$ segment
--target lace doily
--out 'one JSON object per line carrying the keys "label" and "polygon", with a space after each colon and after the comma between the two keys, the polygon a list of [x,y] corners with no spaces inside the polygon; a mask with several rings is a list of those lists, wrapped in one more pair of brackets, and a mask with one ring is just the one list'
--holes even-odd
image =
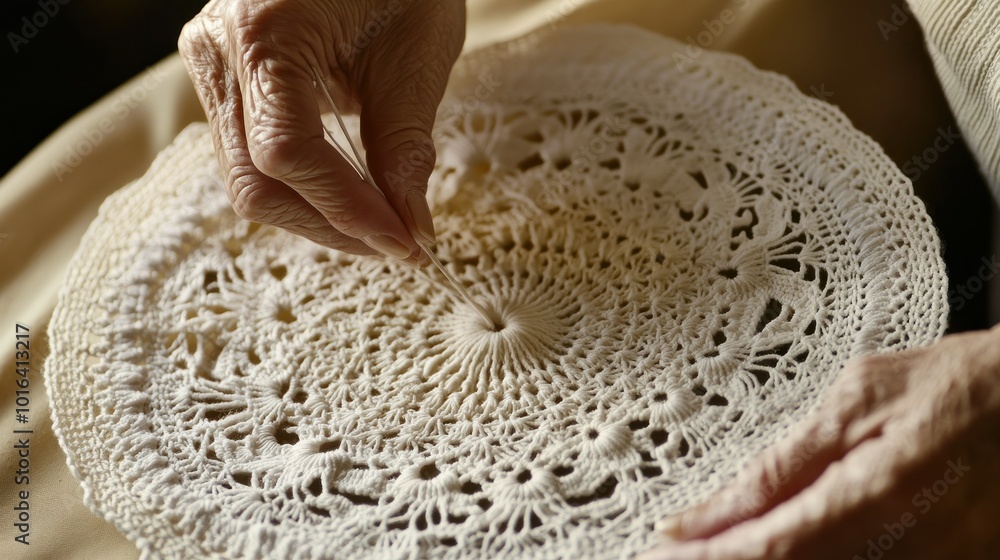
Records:
{"label": "lace doily", "polygon": [[253,225],[235,217],[220,186],[206,126],[191,126],[160,156],[145,177],[109,198],[71,265],[50,329],[52,354],[45,367],[57,434],[91,507],[135,541],[146,557],[399,558],[624,558],[653,544],[655,520],[701,501],[811,408],[849,357],[925,344],[944,332],[946,278],[932,224],[908,182],[872,140],[853,129],[838,109],[800,94],[786,78],[758,71],[738,57],[706,52],[696,59],[674,57],[685,45],[630,28],[600,26],[535,36],[462,58],[453,75],[436,130],[438,165],[429,187],[439,238],[438,255],[476,298],[501,312],[506,328],[496,333],[444,287],[443,278],[380,259],[339,254],[273,228]]}

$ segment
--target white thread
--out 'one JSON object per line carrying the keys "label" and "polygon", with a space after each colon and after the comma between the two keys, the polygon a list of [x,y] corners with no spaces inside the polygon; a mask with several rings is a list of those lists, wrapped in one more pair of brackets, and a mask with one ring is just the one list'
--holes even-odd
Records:
{"label": "white thread", "polygon": [[[322,126],[330,141],[344,159],[348,161],[359,175],[373,188],[384,196],[382,192],[377,186],[371,173],[364,159],[360,154],[342,117],[334,102],[331,94],[325,83],[319,70],[313,67],[313,71],[316,77],[317,85],[323,92],[330,106],[342,133],[346,139],[354,155],[353,159],[340,144],[324,122]],[[429,245],[417,241],[418,246],[425,252],[459,297],[475,309],[482,317],[486,323],[494,328],[500,329],[500,320],[475,301],[468,292],[444,267]]]}
{"label": "white thread", "polygon": [[447,270],[430,247],[422,243],[418,242],[418,244],[425,252],[429,257],[438,271],[442,274],[460,297],[473,308],[483,318],[487,325],[495,330],[499,330],[503,328],[502,319],[489,311],[484,307],[476,302],[465,287],[451,274]]}
{"label": "white thread", "polygon": [[346,139],[353,154],[353,158],[337,141],[334,135],[324,124],[323,128],[328,137],[337,150],[352,166],[359,175],[374,188],[378,190],[376,184],[364,159],[357,148],[347,128],[322,75],[318,69],[314,67],[312,69],[315,76],[317,86],[325,96],[329,104],[339,126]]}

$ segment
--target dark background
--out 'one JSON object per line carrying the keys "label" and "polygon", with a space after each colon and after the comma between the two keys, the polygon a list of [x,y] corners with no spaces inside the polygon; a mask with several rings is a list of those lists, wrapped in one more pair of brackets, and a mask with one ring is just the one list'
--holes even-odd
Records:
{"label": "dark background", "polygon": [[[0,176],[5,174],[34,147],[70,118],[121,84],[174,51],[181,27],[203,7],[207,0],[0,0],[0,29],[4,33],[3,55],[4,132],[0,154]],[[965,284],[981,267],[980,259],[996,253],[990,242],[994,204],[967,147],[960,145],[934,166],[933,172],[915,181],[915,190],[923,198],[945,244],[945,259],[953,286]],[[988,327],[988,289],[983,289],[951,316],[951,331]],[[922,41],[918,27],[906,25],[888,46],[895,49],[909,41],[919,47]],[[11,43],[11,32],[23,36],[28,42],[18,44],[16,54]],[[21,18],[45,22],[32,31]]]}
{"label": "dark background", "polygon": [[[206,4],[207,0],[0,0],[0,26],[4,39],[0,50],[3,54],[4,135],[0,157],[0,175],[4,175],[33,148],[70,118],[128,79],[140,73],[175,50],[180,29]],[[28,39],[22,18],[33,19],[38,11],[46,15],[37,17],[39,22],[48,20]],[[25,36],[27,43],[18,43],[16,54],[9,33]],[[51,17],[45,13],[44,6],[57,13]]]}

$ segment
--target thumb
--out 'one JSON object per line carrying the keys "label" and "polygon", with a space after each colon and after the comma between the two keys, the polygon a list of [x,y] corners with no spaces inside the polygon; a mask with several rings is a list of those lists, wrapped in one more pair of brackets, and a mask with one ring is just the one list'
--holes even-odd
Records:
{"label": "thumb", "polygon": [[430,210],[426,200],[428,179],[433,170],[436,154],[430,132],[436,105],[416,107],[411,103],[401,100],[375,104],[364,108],[363,118],[368,114],[368,122],[362,125],[371,139],[365,141],[369,166],[376,182],[413,237],[422,243],[430,245],[435,244],[435,233]]}
{"label": "thumb", "polygon": [[[435,234],[431,214],[426,199],[427,183],[434,167],[436,155],[431,135],[438,107],[443,96],[450,72],[461,48],[462,27],[455,27],[456,41],[446,42],[429,40],[419,36],[405,38],[399,37],[382,47],[375,58],[380,62],[377,73],[368,73],[361,83],[361,132],[373,178],[414,238],[425,244],[434,244]],[[448,35],[445,29],[438,29],[441,35]]]}

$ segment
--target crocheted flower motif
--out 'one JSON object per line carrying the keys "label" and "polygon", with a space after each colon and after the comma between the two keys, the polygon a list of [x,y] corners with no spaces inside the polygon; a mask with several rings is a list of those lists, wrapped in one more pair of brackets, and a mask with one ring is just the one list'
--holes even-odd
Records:
{"label": "crocheted flower motif", "polygon": [[[332,253],[279,230],[239,221],[215,180],[211,146],[204,126],[187,130],[142,180],[111,198],[75,258],[51,328],[53,354],[46,367],[58,434],[92,506],[138,543],[147,556],[316,558],[409,557],[607,558],[628,556],[653,542],[653,522],[701,500],[812,407],[844,361],[858,354],[929,342],[943,331],[945,279],[934,230],[903,176],[871,141],[851,128],[837,110],[799,94],[787,80],[757,71],[737,58],[707,53],[684,69],[672,63],[678,44],[630,28],[597,27],[560,31],[465,58],[457,65],[436,133],[439,162],[430,186],[443,262],[476,298],[499,312],[504,328],[495,331],[449,291],[435,271],[416,271],[385,260]],[[488,98],[472,97],[482,74],[498,85]]]}

